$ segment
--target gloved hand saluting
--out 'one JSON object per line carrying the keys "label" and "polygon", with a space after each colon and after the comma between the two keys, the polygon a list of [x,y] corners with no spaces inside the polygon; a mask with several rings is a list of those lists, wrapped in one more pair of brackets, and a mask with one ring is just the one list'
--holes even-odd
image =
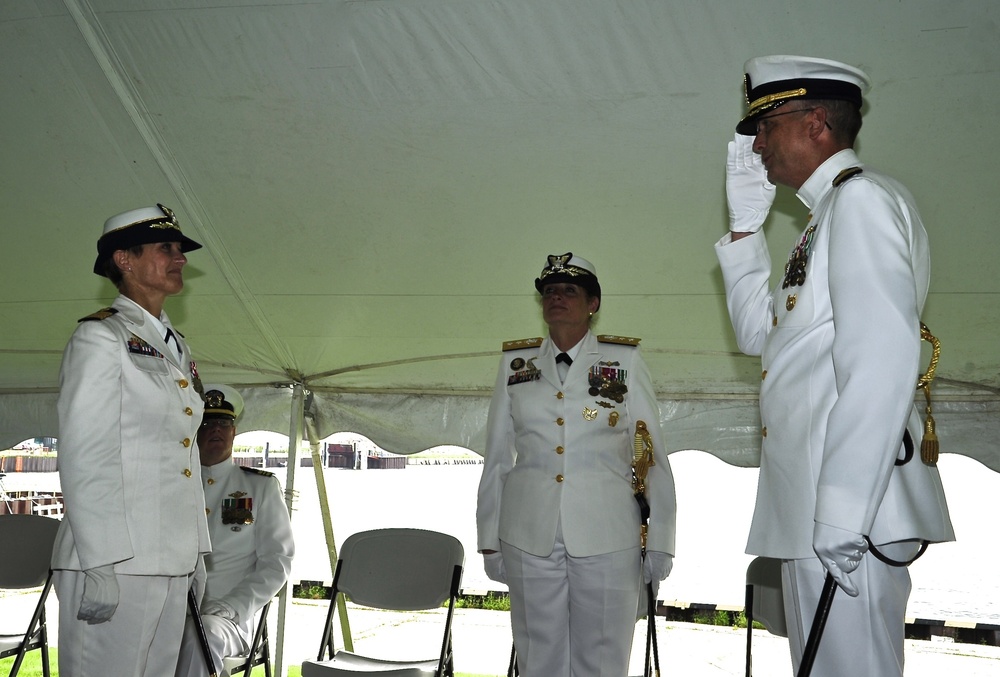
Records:
{"label": "gloved hand saluting", "polygon": [[776,186],[768,181],[765,168],[759,155],[752,151],[754,137],[736,133],[733,141],[729,142],[726,169],[726,187],[731,231],[752,233],[759,231],[768,214],[776,194]]}
{"label": "gloved hand saluting", "polygon": [[823,565],[832,575],[835,580],[848,595],[855,597],[859,594],[858,588],[850,579],[848,575],[859,567],[862,556],[868,551],[868,544],[862,535],[818,522],[816,522],[814,528],[813,549]]}
{"label": "gloved hand saluting", "polygon": [[85,580],[82,601],[77,615],[77,619],[86,621],[90,624],[98,624],[110,620],[118,606],[120,593],[113,563],[84,571]]}

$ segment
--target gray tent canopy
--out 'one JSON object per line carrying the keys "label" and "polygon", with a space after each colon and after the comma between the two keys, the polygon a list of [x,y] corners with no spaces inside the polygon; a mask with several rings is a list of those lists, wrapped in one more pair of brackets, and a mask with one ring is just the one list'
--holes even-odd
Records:
{"label": "gray tent canopy", "polygon": [[[596,263],[605,293],[596,330],[640,337],[662,403],[664,429],[671,449],[700,448],[742,465],[756,464],[758,360],[737,353],[711,244],[726,230],[723,154],[742,110],[742,62],[757,53],[804,53],[848,61],[874,78],[858,149],[863,159],[899,177],[916,194],[931,236],[934,273],[924,320],[944,343],[934,406],[944,451],[968,454],[998,470],[1000,280],[992,273],[1000,243],[1000,192],[993,186],[1000,141],[989,125],[1000,106],[1000,6],[989,0],[889,3],[848,0],[833,7],[737,1],[449,0],[200,3],[171,0],[17,0],[0,4],[0,52],[4,265],[0,331],[0,445],[58,432],[54,411],[61,351],[77,319],[109,303],[115,291],[90,271],[101,224],[112,213],[161,201],[177,212],[185,232],[206,246],[190,255],[185,293],[168,301],[167,312],[189,338],[204,380],[238,386],[249,402],[244,427],[288,432],[294,385],[304,389],[303,408],[320,436],[347,429],[363,433],[385,449],[406,453],[446,443],[482,450],[485,414],[502,341],[545,333],[532,283],[547,254],[574,251]],[[803,223],[803,207],[782,188],[768,227],[773,259],[782,261]]]}

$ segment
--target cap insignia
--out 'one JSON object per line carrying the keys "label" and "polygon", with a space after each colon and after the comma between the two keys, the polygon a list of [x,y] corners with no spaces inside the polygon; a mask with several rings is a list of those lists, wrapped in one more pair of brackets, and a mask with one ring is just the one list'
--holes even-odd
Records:
{"label": "cap insignia", "polygon": [[224,401],[224,396],[222,392],[218,390],[211,390],[206,392],[204,397],[207,408],[217,408],[221,407]]}
{"label": "cap insignia", "polygon": [[568,262],[572,257],[572,253],[567,253],[563,255],[550,255],[547,257],[548,263],[548,267],[553,271],[562,271]]}
{"label": "cap insignia", "polygon": [[174,229],[180,231],[180,226],[173,210],[159,203],[157,205],[164,213],[167,218],[167,221],[161,221],[150,224],[149,228],[166,229]]}

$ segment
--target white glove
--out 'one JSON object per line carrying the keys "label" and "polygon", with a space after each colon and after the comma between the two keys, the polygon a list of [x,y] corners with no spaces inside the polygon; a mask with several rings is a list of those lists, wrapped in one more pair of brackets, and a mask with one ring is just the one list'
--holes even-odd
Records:
{"label": "white glove", "polygon": [[768,214],[776,194],[776,186],[768,181],[765,168],[759,155],[752,151],[754,137],[736,133],[734,141],[729,142],[726,169],[726,187],[731,231],[752,233],[759,231]]}
{"label": "white glove", "polygon": [[484,554],[484,567],[488,578],[499,583],[507,584],[507,578],[502,553],[498,552],[488,554]]}
{"label": "white glove", "polygon": [[223,600],[219,599],[208,599],[202,605],[200,611],[201,615],[213,615],[221,617],[238,624],[239,622],[239,616],[235,609],[229,604]]}
{"label": "white glove", "polygon": [[672,556],[666,553],[654,551],[647,551],[643,563],[643,580],[646,584],[653,582],[658,583],[668,577],[672,569]]}
{"label": "white glove", "polygon": [[848,595],[855,597],[859,594],[858,588],[850,579],[848,575],[860,565],[861,558],[868,551],[868,544],[862,535],[818,522],[816,522],[814,528],[813,549],[823,565],[832,575],[835,580]]}
{"label": "white glove", "polygon": [[85,578],[82,601],[77,615],[77,619],[86,621],[90,624],[97,624],[105,622],[111,619],[118,606],[120,593],[113,563],[83,571]]}

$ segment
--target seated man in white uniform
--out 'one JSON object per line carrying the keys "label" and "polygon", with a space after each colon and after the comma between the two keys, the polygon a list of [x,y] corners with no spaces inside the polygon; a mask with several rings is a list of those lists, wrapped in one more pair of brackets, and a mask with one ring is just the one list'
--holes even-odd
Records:
{"label": "seated man in white uniform", "polygon": [[[294,547],[289,515],[279,483],[272,473],[238,466],[232,458],[237,419],[243,410],[243,401],[238,392],[226,386],[205,386],[205,412],[197,436],[202,468],[202,477],[212,550],[206,557],[207,583],[200,611],[215,667],[222,675],[223,658],[248,652],[257,613],[281,589],[289,576]],[[188,617],[176,672],[177,676],[207,676],[205,658],[193,621]]]}

